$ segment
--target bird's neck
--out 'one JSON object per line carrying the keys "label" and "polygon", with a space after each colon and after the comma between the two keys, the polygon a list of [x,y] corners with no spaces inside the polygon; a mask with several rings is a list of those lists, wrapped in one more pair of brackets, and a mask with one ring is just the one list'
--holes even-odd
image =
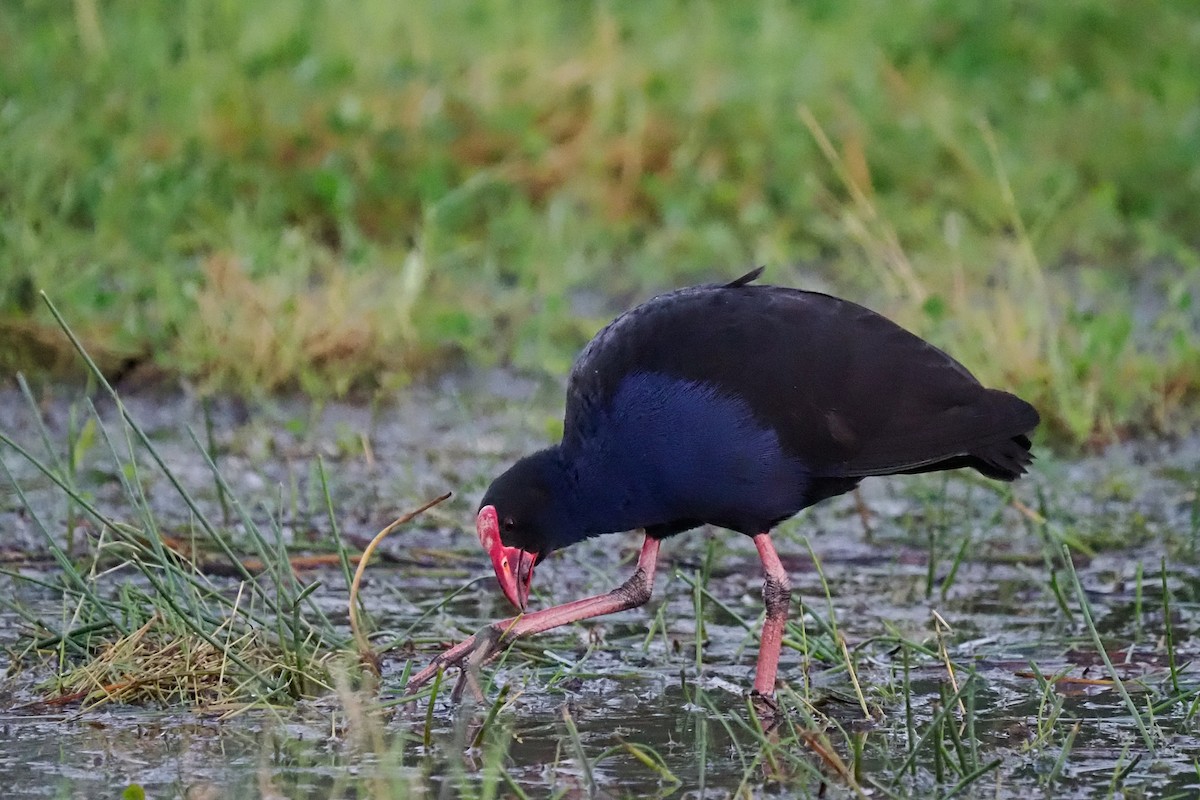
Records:
{"label": "bird's neck", "polygon": [[638,464],[619,453],[610,452],[604,443],[593,441],[588,446],[574,447],[560,455],[565,483],[563,494],[565,510],[570,519],[570,528],[578,531],[580,539],[607,533],[631,530],[655,523],[657,501],[653,495],[649,481],[638,474]]}

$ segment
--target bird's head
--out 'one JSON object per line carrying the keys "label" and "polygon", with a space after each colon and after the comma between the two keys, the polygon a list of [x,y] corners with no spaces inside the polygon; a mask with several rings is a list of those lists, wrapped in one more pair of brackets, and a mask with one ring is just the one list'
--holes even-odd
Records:
{"label": "bird's head", "polygon": [[551,449],[536,453],[519,461],[494,480],[485,494],[477,513],[476,524],[481,545],[490,555],[500,587],[511,603],[522,611],[526,608],[534,569],[537,563],[556,548],[554,542],[561,526],[555,522],[558,503],[561,499],[561,492],[556,490],[554,477],[560,463]]}

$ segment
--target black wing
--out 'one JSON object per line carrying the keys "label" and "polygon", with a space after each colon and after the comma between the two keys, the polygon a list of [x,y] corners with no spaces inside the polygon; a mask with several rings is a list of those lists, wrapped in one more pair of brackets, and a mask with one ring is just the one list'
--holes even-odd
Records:
{"label": "black wing", "polygon": [[942,351],[865,307],[823,294],[773,286],[749,285],[761,269],[728,284],[693,287],[662,295],[623,314],[600,332],[578,357],[568,385],[564,439],[587,435],[597,407],[606,403],[626,376],[645,371],[708,384],[745,401],[759,420],[777,430],[784,448],[820,476],[855,477],[971,465],[994,477],[1012,479],[1029,463],[1027,433],[1037,426],[1038,414],[1028,403],[1008,393],[983,387],[963,366]]}

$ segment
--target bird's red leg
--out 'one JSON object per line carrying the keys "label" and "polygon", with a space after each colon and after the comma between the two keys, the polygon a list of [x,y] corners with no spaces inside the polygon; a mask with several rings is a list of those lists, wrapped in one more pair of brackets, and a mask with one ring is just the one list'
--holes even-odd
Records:
{"label": "bird's red leg", "polygon": [[763,566],[764,576],[763,595],[766,611],[757,663],[754,692],[765,698],[771,697],[774,693],[783,632],[789,608],[791,593],[790,580],[779,559],[768,533],[764,532],[753,538]]}
{"label": "bird's red leg", "polygon": [[440,669],[458,664],[465,669],[482,665],[515,639],[534,634],[577,621],[638,607],[645,604],[652,593],[660,541],[647,535],[643,543],[636,569],[632,577],[619,587],[607,593],[492,623],[476,634],[435,658],[431,664],[411,678],[406,689],[409,694],[429,681]]}

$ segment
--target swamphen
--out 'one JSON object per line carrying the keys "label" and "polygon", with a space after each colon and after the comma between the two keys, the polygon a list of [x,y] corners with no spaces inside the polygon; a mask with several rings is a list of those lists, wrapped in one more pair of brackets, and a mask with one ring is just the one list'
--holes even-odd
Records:
{"label": "swamphen", "polygon": [[616,318],[586,346],[570,373],[562,442],[519,460],[491,484],[476,515],[477,532],[507,599],[524,612],[535,566],[554,551],[593,536],[632,529],[644,529],[645,537],[634,576],[611,592],[495,623],[443,654],[410,681],[410,690],[424,684],[444,665],[479,666],[513,639],[579,620],[641,606],[650,599],[661,540],[708,523],[752,536],[763,566],[766,613],[754,685],[755,693],[769,699],[774,691],[782,634],[790,600],[790,584],[768,534],[775,525],[821,500],[850,491],[865,477],[970,467],[991,478],[1010,481],[1023,474],[1031,460],[1029,434],[1040,421],[1034,407],[1014,395],[982,386],[966,368],[942,351],[865,307],[820,293],[754,283],[761,267],[730,283],[692,287],[661,295]]}

